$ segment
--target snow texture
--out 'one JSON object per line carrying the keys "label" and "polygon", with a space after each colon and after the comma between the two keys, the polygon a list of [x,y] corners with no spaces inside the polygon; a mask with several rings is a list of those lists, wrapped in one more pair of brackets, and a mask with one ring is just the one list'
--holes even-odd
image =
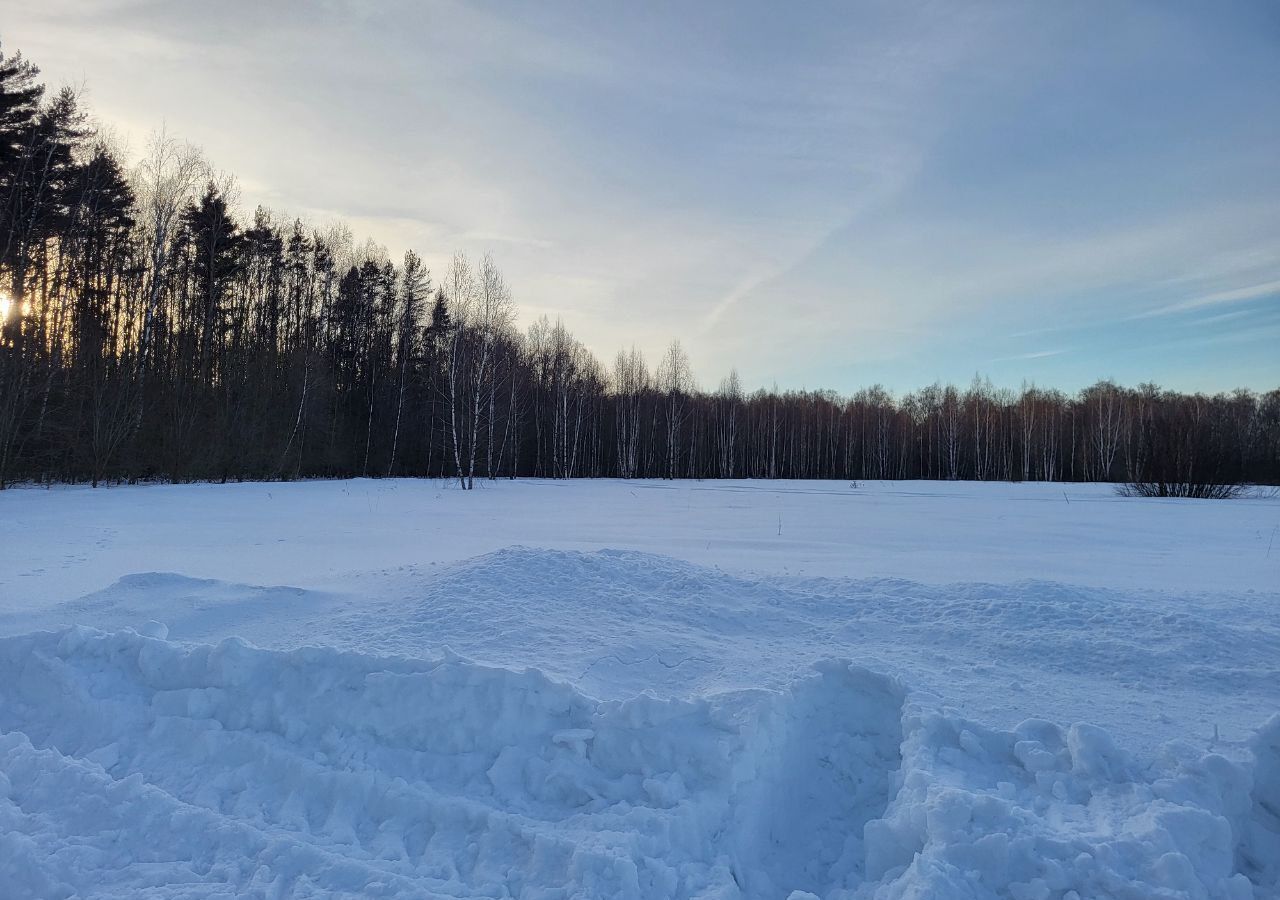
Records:
{"label": "snow texture", "polygon": [[[731,485],[699,495],[697,486],[520,484],[464,496],[424,482],[347,483],[0,493],[0,880],[0,897],[350,897],[1054,898],[1267,898],[1280,893],[1280,549],[1265,551],[1280,504],[1114,501],[1097,487],[997,485]],[[442,529],[429,545],[418,526]]]}
{"label": "snow texture", "polygon": [[0,716],[0,880],[14,897],[109,897],[151,888],[165,896],[330,896],[565,896],[639,897],[782,896],[797,890],[827,897],[977,896],[1252,897],[1254,884],[1274,887],[1280,840],[1274,811],[1280,807],[1280,716],[1254,735],[1252,758],[1243,764],[1175,745],[1141,768],[1100,729],[1030,720],[1005,733],[914,702],[901,683],[843,661],[828,661],[784,690],[734,692],[684,702],[646,697],[600,702],[537,671],[487,668],[450,655],[426,660],[382,658],[324,648],[269,652],[232,638],[215,645],[184,645],[139,633],[73,629],[0,639],[0,681],[6,685]]}

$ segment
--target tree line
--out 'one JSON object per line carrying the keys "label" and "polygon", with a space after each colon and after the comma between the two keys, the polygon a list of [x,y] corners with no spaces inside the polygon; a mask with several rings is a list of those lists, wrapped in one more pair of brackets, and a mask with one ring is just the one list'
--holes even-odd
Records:
{"label": "tree line", "polygon": [[74,90],[46,91],[33,64],[16,54],[0,57],[0,485],[16,482],[229,479],[413,475],[451,478],[470,488],[478,478],[578,477],[1084,480],[1213,484],[1280,482],[1280,393],[1181,394],[1146,385],[1130,388],[1103,381],[1075,394],[1029,386],[1013,392],[977,378],[965,387],[938,384],[897,397],[876,385],[846,397],[829,391],[745,390],[733,372],[711,389],[699,388],[678,341],[653,365],[632,347],[606,366],[557,321],[540,320],[521,333],[510,288],[493,259],[458,256],[435,278],[412,251],[396,262],[372,242],[358,243],[344,226],[318,229],[260,208],[247,218],[237,213],[234,180],[215,172],[196,149],[159,133],[132,166],[91,126]]}

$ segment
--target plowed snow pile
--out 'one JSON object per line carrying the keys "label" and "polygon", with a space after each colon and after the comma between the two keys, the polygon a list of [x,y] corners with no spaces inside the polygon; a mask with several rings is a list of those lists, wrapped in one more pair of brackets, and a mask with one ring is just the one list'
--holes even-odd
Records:
{"label": "plowed snow pile", "polygon": [[1004,733],[917,704],[897,681],[833,660],[782,692],[737,692],[696,700],[598,702],[539,673],[488,668],[456,659],[381,659],[330,650],[265,651],[231,638],[215,646],[187,647],[130,632],[104,633],[82,628],[0,640],[0,732],[0,876],[14,897],[112,897],[149,888],[166,895],[423,896],[777,897],[797,889],[825,896],[1168,896],[1248,898],[1257,884],[1275,886],[1280,789],[1280,717],[1253,736],[1248,763],[1171,748],[1148,767],[1139,767],[1096,728],[1031,721]]}
{"label": "plowed snow pile", "polygon": [[[780,493],[729,487],[694,535],[692,494],[634,485],[523,485],[443,502],[459,515],[440,544],[394,543],[393,524],[410,531],[423,483],[398,482],[377,507],[336,484],[0,494],[0,712],[0,898],[231,897],[840,898],[1235,899],[1280,897],[1280,591],[1280,546],[1266,553],[1280,503],[1107,505],[1100,490],[1052,501],[1050,488],[930,486],[928,495],[873,485],[851,499],[832,484]],[[251,490],[286,503],[220,526],[217,503]],[[321,526],[307,516],[318,506],[353,504],[387,532],[375,540],[347,516]],[[493,524],[483,505],[534,521],[537,496],[565,511],[562,519]],[[818,526],[784,542],[777,520],[836,509]],[[637,500],[630,532],[587,511],[622,504]],[[178,499],[192,529],[166,528],[166,497]],[[1083,545],[1112,516],[1127,525]],[[966,528],[963,503],[990,514]],[[766,534],[746,522],[762,510]],[[1220,579],[1206,569],[1229,559]]]}

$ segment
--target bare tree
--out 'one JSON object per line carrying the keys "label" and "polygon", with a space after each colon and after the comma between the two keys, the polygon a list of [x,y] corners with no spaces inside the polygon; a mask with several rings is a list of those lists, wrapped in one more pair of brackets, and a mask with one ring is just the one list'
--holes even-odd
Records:
{"label": "bare tree", "polygon": [[1125,411],[1122,397],[1115,384],[1108,381],[1102,381],[1087,390],[1088,411],[1093,416],[1091,438],[1095,464],[1095,477],[1099,480],[1106,480],[1111,476],[1115,458],[1120,445],[1125,421]]}
{"label": "bare tree", "polygon": [[663,411],[665,431],[666,468],[665,477],[674,479],[679,476],[679,446],[682,428],[685,420],[688,397],[694,385],[688,359],[679,341],[675,339],[669,346],[657,370],[656,385],[663,398]]}
{"label": "bare tree", "polygon": [[146,155],[136,170],[134,187],[140,209],[141,235],[149,265],[137,359],[139,392],[137,416],[140,423],[143,411],[143,389],[147,364],[151,353],[156,319],[178,235],[182,212],[192,199],[199,184],[208,175],[208,166],[198,149],[189,144],[178,142],[162,129],[151,137]]}
{"label": "bare tree", "polygon": [[739,412],[743,399],[743,394],[738,374],[735,368],[720,384],[715,399],[717,469],[720,478],[732,478],[736,476],[738,441],[737,433]]}
{"label": "bare tree", "polygon": [[629,351],[619,351],[615,359],[613,375],[613,389],[614,393],[617,461],[618,473],[624,478],[635,478],[639,471],[643,400],[650,387],[648,371],[642,353],[633,346]]}
{"label": "bare tree", "polygon": [[493,437],[492,429],[504,340],[510,337],[514,316],[514,307],[509,289],[492,258],[486,254],[474,271],[464,254],[457,254],[446,275],[445,288],[455,319],[449,357],[447,387],[454,461],[459,482],[466,489],[473,489],[477,459],[483,439],[487,437],[491,448]]}

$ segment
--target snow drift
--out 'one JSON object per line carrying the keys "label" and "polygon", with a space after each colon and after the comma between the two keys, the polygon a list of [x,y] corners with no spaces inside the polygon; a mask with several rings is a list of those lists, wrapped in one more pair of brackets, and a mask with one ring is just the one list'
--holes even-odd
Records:
{"label": "snow drift", "polygon": [[1280,593],[1118,590],[1042,581],[931,584],[887,578],[820,578],[727,572],[658,554],[614,549],[571,551],[511,547],[456,563],[356,572],[320,587],[258,585],[156,572],[135,572],[89,594],[33,610],[11,613],[0,585],[0,637],[82,624],[109,631],[162,619],[176,640],[211,644],[235,635],[257,646],[283,650],[319,645],[366,653],[417,658],[449,648],[475,661],[503,668],[536,668],[599,699],[625,699],[648,690],[664,697],[688,699],[743,689],[783,690],[822,659],[845,657],[945,698],[967,717],[1007,731],[1028,717],[1101,725],[1128,751],[1147,758],[1172,737],[1240,742],[1270,713],[1280,711]]}
{"label": "snow drift", "polygon": [[843,661],[826,661],[782,691],[737,691],[696,699],[598,701],[539,672],[478,665],[450,654],[423,659],[377,657],[332,649],[262,650],[233,638],[212,646],[170,642],[162,625],[141,634],[77,628],[0,638],[0,881],[6,897],[229,896],[496,897],[785,897],[793,891],[829,898],[962,897],[1071,898],[1097,897],[1244,898],[1273,895],[1280,880],[1280,716],[1265,724],[1234,759],[1175,742],[1141,765],[1096,728],[1029,721],[1009,732],[985,728],[888,678]]}

